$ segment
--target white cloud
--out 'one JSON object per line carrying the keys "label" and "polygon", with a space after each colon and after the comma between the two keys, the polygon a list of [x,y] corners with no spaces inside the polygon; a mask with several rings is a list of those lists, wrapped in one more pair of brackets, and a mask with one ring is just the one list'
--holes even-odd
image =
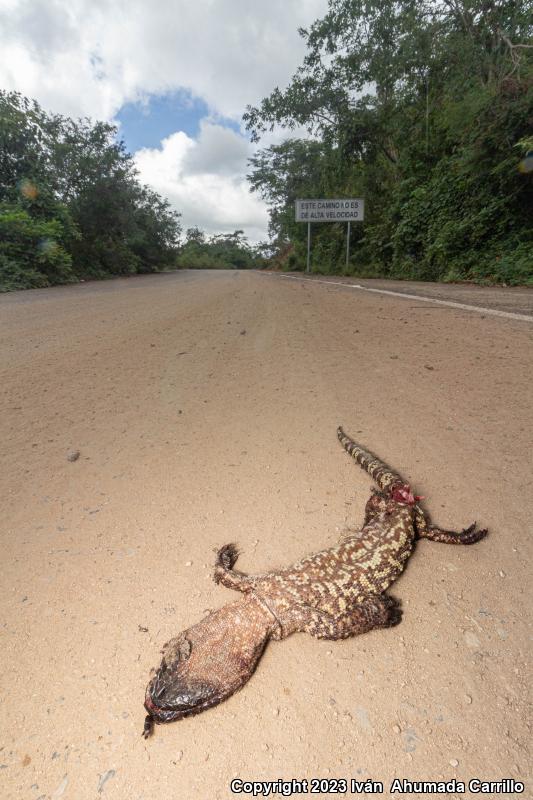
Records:
{"label": "white cloud", "polygon": [[163,93],[181,87],[204,99],[212,110],[239,120],[246,104],[255,104],[277,85],[285,86],[305,53],[305,44],[296,31],[298,27],[308,25],[327,10],[327,0],[269,0],[159,0],[155,3],[144,0],[0,0],[0,84],[2,88],[15,89],[38,100],[45,108],[68,115],[112,119],[122,105],[152,93]]}
{"label": "white cloud", "polygon": [[[328,0],[194,0],[53,0],[0,0],[0,87],[34,98],[47,110],[72,116],[86,116],[110,121],[125,103],[141,101],[150,95],[185,89],[206,102],[212,119],[222,116],[239,121],[247,104],[257,104],[277,86],[285,87],[302,59],[306,46],[296,31],[326,13]],[[265,209],[257,197],[250,196],[244,175],[251,150],[243,138],[219,125],[205,124],[196,142],[179,132],[164,140],[158,150],[142,150],[136,155],[142,179],[171,200],[183,213],[185,224],[204,226],[208,231],[244,228],[251,239],[266,238]],[[285,137],[275,133],[264,138],[263,145]]]}
{"label": "white cloud", "polygon": [[192,139],[182,132],[175,133],[162,141],[160,149],[142,149],[135,154],[135,161],[142,181],[151,185],[161,194],[167,197],[182,214],[183,228],[197,226],[209,233],[232,232],[237,229],[244,229],[251,242],[265,239],[268,221],[266,207],[258,197],[250,194],[245,176],[248,159],[252,151],[250,143],[238,133],[204,119],[201,124],[198,139]]}

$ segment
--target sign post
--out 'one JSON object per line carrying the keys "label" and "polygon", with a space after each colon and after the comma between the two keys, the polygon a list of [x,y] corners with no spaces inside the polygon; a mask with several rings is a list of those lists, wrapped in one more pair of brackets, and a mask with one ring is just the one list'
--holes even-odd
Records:
{"label": "sign post", "polygon": [[308,222],[307,251],[307,264],[306,271],[310,273],[311,239],[311,222],[347,222],[346,266],[349,266],[351,221],[364,221],[364,198],[358,198],[342,199],[297,199],[295,203],[296,221]]}
{"label": "sign post", "polygon": [[307,265],[306,270],[309,274],[310,270],[310,263],[311,241],[311,224],[312,223],[308,222],[308,226],[307,247]]}
{"label": "sign post", "polygon": [[348,221],[347,226],[347,236],[346,257],[346,266],[348,269],[350,250],[350,239],[351,223],[352,222]]}

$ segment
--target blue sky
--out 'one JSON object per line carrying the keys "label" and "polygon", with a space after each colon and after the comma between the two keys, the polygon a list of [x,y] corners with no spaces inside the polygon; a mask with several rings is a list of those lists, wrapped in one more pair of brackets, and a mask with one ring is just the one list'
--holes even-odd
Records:
{"label": "blue sky", "polygon": [[[129,152],[133,153],[142,148],[158,148],[162,140],[177,131],[183,131],[191,138],[195,138],[199,135],[201,121],[206,118],[214,119],[206,102],[185,89],[180,89],[161,95],[151,95],[142,101],[125,103],[114,117],[120,126],[119,135],[124,141]],[[216,123],[239,133],[239,124],[229,118],[216,115]]]}
{"label": "blue sky", "polygon": [[[183,228],[197,225],[210,234],[244,229],[252,242],[267,238],[268,219],[267,208],[247,182],[248,162],[256,147],[241,131],[240,123],[247,104],[256,105],[276,87],[285,87],[303,59],[307,47],[297,29],[307,27],[327,10],[328,0],[271,0],[267,3],[231,0],[160,0],[156,3],[137,0],[0,0],[0,86],[37,100],[48,112],[119,123],[119,134],[134,157],[141,181],[153,187],[182,214]],[[261,141],[261,147],[285,137],[288,132],[276,131]],[[290,135],[306,135],[293,130]]]}

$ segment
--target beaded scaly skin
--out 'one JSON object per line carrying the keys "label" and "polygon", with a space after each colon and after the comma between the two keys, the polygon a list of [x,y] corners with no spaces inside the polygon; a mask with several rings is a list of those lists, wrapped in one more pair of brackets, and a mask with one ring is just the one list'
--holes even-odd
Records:
{"label": "beaded scaly skin", "polygon": [[366,504],[364,525],[361,531],[345,533],[338,544],[302,559],[288,568],[251,576],[233,568],[239,554],[234,544],[225,545],[218,551],[214,573],[215,582],[243,593],[241,598],[221,608],[164,645],[162,662],[148,684],[145,699],[146,717],[143,735],[147,738],[153,730],[153,723],[167,722],[199,713],[221,702],[243,686],[251,676],[268,641],[283,639],[295,632],[306,632],[320,639],[341,639],[367,632],[377,627],[391,627],[402,619],[398,602],[386,594],[386,590],[402,572],[418,537],[453,544],[471,544],[486,536],[486,530],[476,530],[475,524],[461,532],[446,531],[432,524],[407,483],[377,457],[354,442],[339,427],[337,434],[342,446],[379,485]]}

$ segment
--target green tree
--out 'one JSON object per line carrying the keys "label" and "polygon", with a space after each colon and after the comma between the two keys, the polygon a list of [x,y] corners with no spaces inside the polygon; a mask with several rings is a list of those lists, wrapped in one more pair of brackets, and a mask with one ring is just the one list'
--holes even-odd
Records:
{"label": "green tree", "polygon": [[[174,265],[180,233],[179,215],[171,209],[169,203],[139,181],[133,160],[117,137],[117,128],[111,125],[86,119],[77,121],[58,115],[48,115],[35,103],[18,94],[0,91],[0,202],[5,219],[4,235],[8,237],[9,254],[5,251],[0,270],[0,286],[14,286],[13,271],[17,267],[17,286],[22,286],[24,274],[30,274],[28,285],[37,285],[35,274],[41,274],[43,282],[47,284],[80,278],[154,271]],[[34,255],[33,234],[58,245],[53,253]],[[23,242],[28,243],[28,258],[23,257]],[[28,217],[35,222],[33,233]]]}
{"label": "green tree", "polygon": [[263,255],[258,251],[254,251],[250,246],[242,230],[237,230],[232,233],[212,235],[208,239],[203,231],[196,227],[187,229],[185,242],[180,249],[177,260],[178,266],[194,268],[231,269],[244,269],[263,266],[265,262]]}
{"label": "green tree", "polygon": [[23,288],[35,288],[74,281],[76,277],[72,270],[72,259],[61,244],[64,234],[64,227],[59,219],[48,220],[36,219],[24,209],[4,202],[0,204],[0,290],[9,290]]}
{"label": "green tree", "polygon": [[[533,209],[531,172],[517,169],[524,154],[516,146],[530,134],[533,115],[533,16],[530,0],[446,0],[442,3],[407,0],[330,0],[328,14],[301,33],[308,45],[306,58],[286,90],[276,89],[255,108],[249,107],[243,119],[255,141],[279,124],[289,130],[304,125],[313,137],[309,143],[290,140],[259,152],[251,161],[251,184],[271,205],[271,234],[284,248],[293,245],[292,266],[302,264],[303,227],[293,223],[294,197],[363,195],[366,199],[366,220],[354,233],[358,240],[351,266],[361,273],[437,279],[463,278],[514,281],[529,281],[533,273],[530,222]],[[341,269],[343,228],[324,224],[313,232],[315,267],[324,271]]]}

